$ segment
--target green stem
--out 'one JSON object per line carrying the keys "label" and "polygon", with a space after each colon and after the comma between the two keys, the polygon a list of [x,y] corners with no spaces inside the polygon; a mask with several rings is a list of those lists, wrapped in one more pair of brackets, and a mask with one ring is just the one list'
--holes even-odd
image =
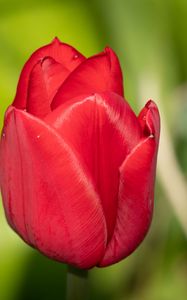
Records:
{"label": "green stem", "polygon": [[88,300],[88,272],[87,270],[83,270],[77,269],[71,266],[68,266],[67,275],[67,283],[66,300]]}

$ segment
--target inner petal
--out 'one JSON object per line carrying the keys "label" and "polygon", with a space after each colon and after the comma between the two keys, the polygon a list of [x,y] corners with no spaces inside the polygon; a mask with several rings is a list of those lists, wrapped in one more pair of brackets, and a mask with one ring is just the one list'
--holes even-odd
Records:
{"label": "inner petal", "polygon": [[60,42],[56,37],[51,43],[40,48],[34,52],[25,64],[21,73],[19,81],[15,98],[13,104],[15,107],[24,109],[26,108],[26,104],[28,89],[29,80],[31,72],[33,68],[39,60],[41,61],[42,60],[46,57],[51,57],[56,61],[58,62],[66,68],[71,72],[80,64],[85,60],[85,57],[74,48],[71,46],[67,44]]}
{"label": "inner petal", "polygon": [[119,61],[116,55],[112,49],[106,47],[105,51],[91,57],[90,57],[80,64],[67,78],[60,87],[58,92],[55,96],[51,104],[52,110],[56,108],[64,102],[84,94],[101,93],[107,91],[116,93],[123,96],[123,82],[122,73]]}
{"label": "inner petal", "polygon": [[57,62],[51,57],[46,57],[41,61],[36,64],[32,70],[30,75],[28,87],[27,104],[26,108],[28,112],[39,117],[43,117],[51,111],[50,105],[54,96],[56,93],[59,87],[69,74],[69,70],[61,64]]}

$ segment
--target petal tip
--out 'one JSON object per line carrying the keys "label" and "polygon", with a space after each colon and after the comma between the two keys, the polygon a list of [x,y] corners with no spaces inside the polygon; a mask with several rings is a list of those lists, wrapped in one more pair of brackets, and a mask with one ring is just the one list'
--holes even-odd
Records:
{"label": "petal tip", "polygon": [[156,137],[157,141],[159,139],[160,127],[160,117],[158,108],[155,102],[151,99],[145,104],[145,105],[143,109],[141,111],[138,118],[144,135],[149,137],[152,138]]}
{"label": "petal tip", "polygon": [[158,108],[155,102],[151,99],[149,99],[146,104],[145,107],[148,109],[157,109],[158,111]]}
{"label": "petal tip", "polygon": [[111,47],[107,45],[104,50],[105,53],[110,53],[114,51],[110,48]]}
{"label": "petal tip", "polygon": [[58,37],[54,37],[51,43],[51,44],[56,45],[60,44],[61,42],[59,38]]}
{"label": "petal tip", "polygon": [[106,46],[103,52],[108,58],[110,61],[110,65],[112,62],[115,58],[117,56],[113,49],[108,46]]}

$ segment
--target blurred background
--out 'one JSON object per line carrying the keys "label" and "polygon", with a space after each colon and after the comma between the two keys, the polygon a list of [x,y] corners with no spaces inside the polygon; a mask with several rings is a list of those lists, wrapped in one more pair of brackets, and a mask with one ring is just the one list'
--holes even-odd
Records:
{"label": "blurred background", "polygon": [[[89,56],[101,51],[106,45],[110,45],[117,53],[123,69],[126,98],[137,113],[149,98],[153,98],[160,108],[162,120],[162,131],[155,196],[155,211],[151,228],[143,244],[128,258],[114,266],[103,269],[92,269],[90,277],[91,299],[114,300],[187,300],[187,40],[186,36],[187,28],[187,0],[181,0],[91,0],[87,1],[81,0],[74,1],[68,0],[39,1],[35,0],[20,1],[0,0],[0,126],[2,127],[3,116],[6,108],[12,101],[15,93],[17,83],[22,66],[31,53],[40,46],[48,43],[57,35],[61,40],[72,45],[85,55]],[[49,260],[25,244],[7,225],[0,201],[0,300],[48,300],[65,299],[66,266]]]}

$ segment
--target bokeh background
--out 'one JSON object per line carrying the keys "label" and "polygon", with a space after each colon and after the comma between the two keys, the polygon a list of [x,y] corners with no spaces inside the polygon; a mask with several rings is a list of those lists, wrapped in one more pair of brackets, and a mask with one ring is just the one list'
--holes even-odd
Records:
{"label": "bokeh background", "polygon": [[[32,0],[22,1],[0,0],[0,126],[2,127],[3,115],[6,108],[11,102],[14,96],[20,71],[25,61],[34,50],[42,45],[50,42],[56,35],[63,41],[73,45],[84,54],[88,56],[101,51],[106,45],[110,45],[117,53],[121,62],[124,75],[125,93],[126,97],[137,114],[148,98],[153,98],[160,108],[162,120],[162,132],[158,163],[158,172],[155,195],[155,211],[151,229],[143,244],[129,257],[116,265],[103,269],[96,268],[91,271],[90,278],[91,299],[114,300],[187,300],[187,40],[186,36],[187,28],[187,0],[110,0],[80,1],[64,0],[42,1]],[[8,226],[5,220],[1,201],[0,204],[0,300],[48,300],[65,299],[66,266],[49,260],[24,244]]]}

